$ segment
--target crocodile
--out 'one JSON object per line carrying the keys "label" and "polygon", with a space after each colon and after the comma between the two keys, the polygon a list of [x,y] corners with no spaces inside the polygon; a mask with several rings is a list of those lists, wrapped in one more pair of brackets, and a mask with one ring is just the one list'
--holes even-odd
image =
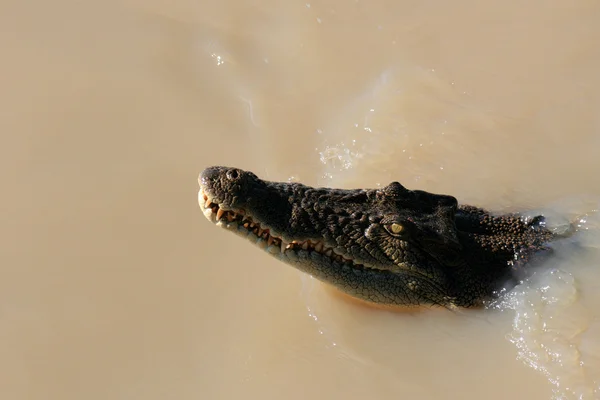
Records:
{"label": "crocodile", "polygon": [[409,190],[397,181],[376,189],[346,189],[316,188],[293,182],[273,182],[260,179],[254,173],[233,167],[215,166],[204,169],[199,176],[198,202],[204,214],[211,222],[244,238],[278,259],[360,300],[386,306],[405,306],[479,307],[519,283],[525,266],[544,254],[551,254],[549,243],[561,236],[548,228],[543,216],[527,217],[517,213],[496,215],[478,207],[458,204],[456,197],[417,190]]}

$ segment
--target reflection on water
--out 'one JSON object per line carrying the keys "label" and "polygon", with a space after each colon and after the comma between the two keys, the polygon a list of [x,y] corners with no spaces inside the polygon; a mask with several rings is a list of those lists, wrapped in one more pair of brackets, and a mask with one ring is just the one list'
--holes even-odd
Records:
{"label": "reflection on water", "polygon": [[[3,134],[3,212],[0,227],[0,399],[140,399],[189,398],[386,399],[411,398],[502,399],[597,398],[600,382],[600,284],[598,159],[600,90],[599,4],[592,2],[515,1],[327,2],[224,1],[220,2],[174,1],[4,1],[0,20],[3,54],[0,102],[0,130]],[[373,187],[398,180],[408,187],[455,195],[460,202],[502,211],[542,209],[554,225],[579,219],[581,229],[574,240],[557,246],[557,256],[491,309],[397,313],[353,303],[206,222],[195,202],[196,176],[206,165],[235,165],[272,180],[295,179],[314,186]]]}

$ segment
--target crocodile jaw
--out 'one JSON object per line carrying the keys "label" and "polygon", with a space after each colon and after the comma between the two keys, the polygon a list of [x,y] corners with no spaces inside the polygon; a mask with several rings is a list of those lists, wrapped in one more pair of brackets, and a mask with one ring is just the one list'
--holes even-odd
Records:
{"label": "crocodile jaw", "polygon": [[336,253],[336,249],[326,245],[323,240],[315,239],[294,240],[286,241],[279,233],[263,222],[259,221],[243,209],[235,210],[214,202],[201,187],[198,193],[198,203],[205,217],[214,224],[246,239],[250,242],[268,253],[285,262],[293,264],[311,259],[315,262],[322,262],[335,263],[341,265],[345,264],[349,266],[353,264],[352,260]]}
{"label": "crocodile jaw", "polygon": [[328,246],[320,239],[284,240],[279,233],[263,222],[259,222],[243,209],[234,209],[227,205],[217,203],[203,190],[202,183],[198,195],[198,203],[206,218],[216,225],[246,239],[279,260],[351,296],[373,304],[382,304],[391,306],[412,307],[424,305],[438,305],[446,307],[454,307],[454,298],[447,296],[435,282],[420,275],[405,271],[401,274],[371,266],[362,265],[339,254],[337,249]]}

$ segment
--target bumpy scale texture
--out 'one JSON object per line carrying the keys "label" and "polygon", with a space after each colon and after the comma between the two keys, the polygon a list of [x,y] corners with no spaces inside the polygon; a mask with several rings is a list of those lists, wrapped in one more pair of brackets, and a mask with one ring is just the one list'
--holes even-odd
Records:
{"label": "bumpy scale texture", "polygon": [[[352,296],[375,303],[406,306],[433,305],[470,307],[480,305],[502,288],[516,284],[525,263],[530,262],[532,256],[549,252],[545,244],[557,237],[545,227],[542,216],[527,220],[516,214],[495,216],[480,208],[458,204],[454,197],[407,189],[396,181],[381,189],[358,189],[350,190],[309,187],[298,183],[266,182],[250,172],[228,167],[211,167],[202,172],[199,179],[202,196],[201,207],[211,216],[219,212],[213,222],[221,222],[259,244],[274,256],[298,269],[334,286]],[[281,250],[273,247],[273,243],[281,246]]]}

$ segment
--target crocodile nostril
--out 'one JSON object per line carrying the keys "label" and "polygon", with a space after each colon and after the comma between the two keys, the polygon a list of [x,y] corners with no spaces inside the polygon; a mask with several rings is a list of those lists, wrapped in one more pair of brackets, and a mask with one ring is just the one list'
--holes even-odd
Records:
{"label": "crocodile nostril", "polygon": [[227,178],[232,180],[238,178],[239,175],[237,170],[236,169],[232,169],[227,172]]}

